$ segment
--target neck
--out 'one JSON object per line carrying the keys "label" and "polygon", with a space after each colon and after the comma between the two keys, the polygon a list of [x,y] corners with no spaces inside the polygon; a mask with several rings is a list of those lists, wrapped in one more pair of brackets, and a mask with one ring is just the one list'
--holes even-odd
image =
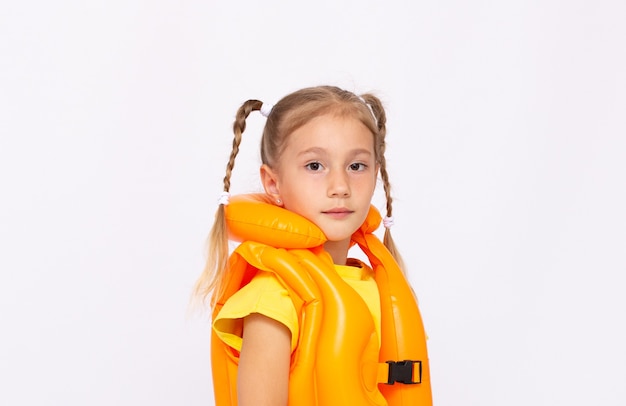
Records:
{"label": "neck", "polygon": [[331,255],[334,264],[339,265],[346,265],[348,251],[350,246],[350,239],[339,241],[327,241],[324,245],[324,249]]}

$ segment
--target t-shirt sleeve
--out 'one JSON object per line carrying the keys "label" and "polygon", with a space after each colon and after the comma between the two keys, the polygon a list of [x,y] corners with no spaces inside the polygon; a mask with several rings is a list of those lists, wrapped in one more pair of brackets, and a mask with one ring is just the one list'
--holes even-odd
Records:
{"label": "t-shirt sleeve", "polygon": [[218,314],[213,324],[213,328],[217,336],[225,343],[240,352],[242,344],[241,332],[244,318],[253,313],[258,313],[275,320],[286,326],[291,331],[291,352],[295,349],[299,332],[298,319],[295,308],[286,288],[284,288],[273,273],[269,272],[259,271],[257,275],[245,286],[228,299]]}

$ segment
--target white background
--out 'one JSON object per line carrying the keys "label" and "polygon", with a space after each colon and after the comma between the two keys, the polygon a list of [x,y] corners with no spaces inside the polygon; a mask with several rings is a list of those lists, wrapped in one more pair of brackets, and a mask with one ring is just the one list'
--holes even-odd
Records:
{"label": "white background", "polygon": [[[231,124],[237,107],[249,97],[272,102],[301,86],[336,84],[357,92],[374,91],[385,101],[389,115],[388,162],[395,195],[396,237],[408,265],[429,335],[434,399],[437,406],[626,405],[625,299],[626,241],[626,4],[623,0],[565,1],[320,1],[303,3],[271,0],[248,2],[147,0],[47,1],[5,1],[0,8],[0,244],[0,405],[212,405],[208,323],[186,314],[189,292],[202,267],[204,242],[212,219],[231,142]],[[257,191],[258,145],[262,117],[252,115],[234,178],[233,192]]]}

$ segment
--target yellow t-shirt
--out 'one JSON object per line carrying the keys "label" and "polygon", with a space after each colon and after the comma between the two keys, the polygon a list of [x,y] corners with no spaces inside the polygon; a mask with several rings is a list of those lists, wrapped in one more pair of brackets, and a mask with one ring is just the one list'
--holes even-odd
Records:
{"label": "yellow t-shirt", "polygon": [[[243,319],[253,313],[260,313],[285,325],[291,331],[291,351],[293,352],[297,343],[299,333],[298,316],[286,289],[282,286],[274,274],[270,272],[259,271],[251,281],[227,300],[214,321],[213,328],[219,338],[225,343],[240,352],[242,344],[242,333]],[[371,312],[379,340],[381,336],[381,319],[380,300],[377,286],[374,279],[374,272],[367,266],[360,267],[335,265],[335,269],[342,278],[350,286],[361,296]]]}

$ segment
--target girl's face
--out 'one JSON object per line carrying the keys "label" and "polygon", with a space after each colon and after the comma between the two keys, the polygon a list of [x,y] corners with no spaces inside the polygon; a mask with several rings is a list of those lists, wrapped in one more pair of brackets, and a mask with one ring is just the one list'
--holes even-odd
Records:
{"label": "girl's face", "polygon": [[367,127],[355,118],[337,116],[328,114],[315,118],[288,136],[286,145],[274,170],[265,165],[261,169],[261,174],[266,191],[276,201],[280,199],[285,208],[303,216],[317,225],[324,233],[330,242],[338,242],[347,243],[352,235],[363,223],[368,213],[376,182],[378,169],[374,148],[374,136]]}

